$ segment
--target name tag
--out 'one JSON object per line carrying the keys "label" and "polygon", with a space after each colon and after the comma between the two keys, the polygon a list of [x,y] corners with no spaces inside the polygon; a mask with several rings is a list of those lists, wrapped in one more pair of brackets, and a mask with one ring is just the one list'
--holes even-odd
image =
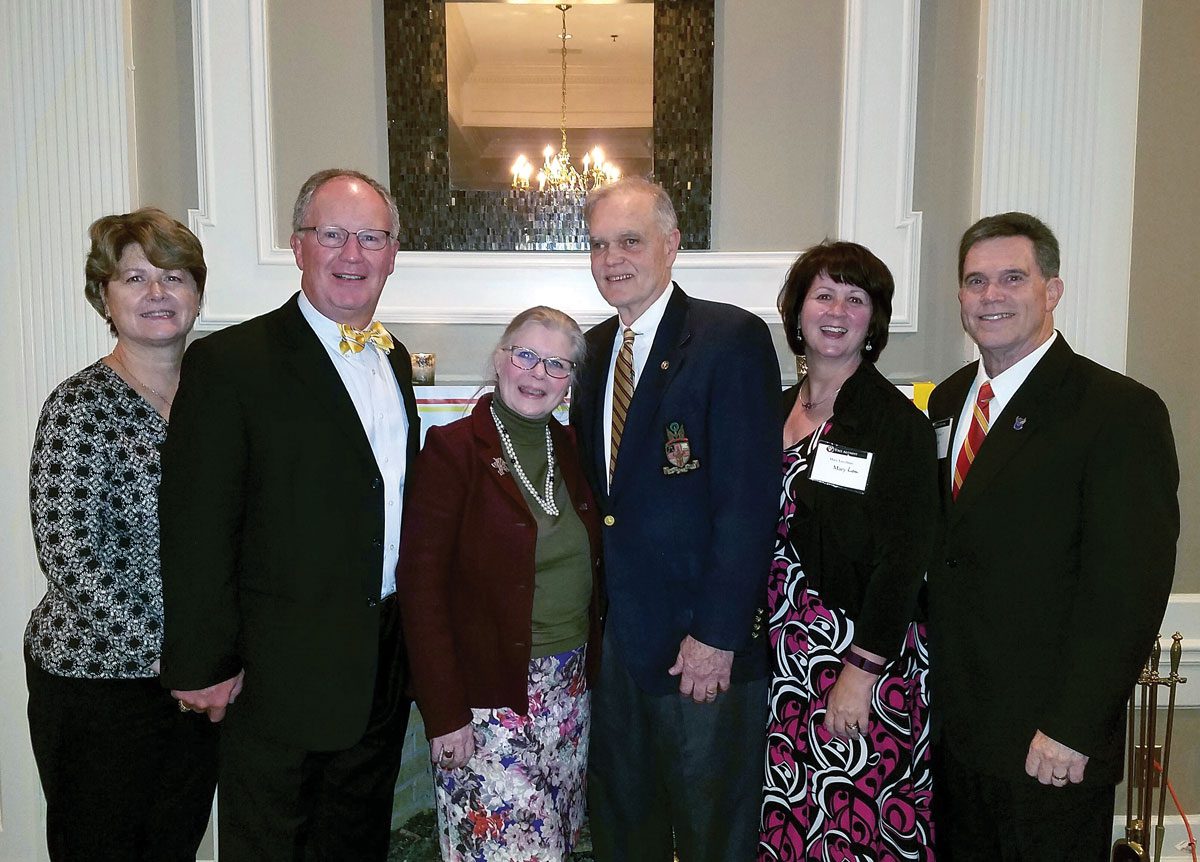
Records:
{"label": "name tag", "polygon": [[952,437],[951,432],[952,418],[947,418],[933,423],[933,427],[935,431],[937,450],[937,457],[939,460],[948,457]]}
{"label": "name tag", "polygon": [[810,476],[812,480],[820,483],[861,493],[865,492],[873,458],[873,453],[828,443],[822,443],[818,445]]}

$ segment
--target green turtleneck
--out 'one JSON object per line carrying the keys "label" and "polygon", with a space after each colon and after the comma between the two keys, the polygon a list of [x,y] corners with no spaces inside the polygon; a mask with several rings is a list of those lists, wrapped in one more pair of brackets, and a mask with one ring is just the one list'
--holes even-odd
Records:
{"label": "green turtleneck", "polygon": [[[591,554],[587,532],[572,504],[560,469],[556,466],[554,482],[554,498],[560,513],[556,518],[546,513],[513,472],[513,477],[536,521],[535,578],[532,617],[531,658],[538,658],[576,648],[586,643],[588,632],[588,611],[592,590]],[[547,470],[546,429],[549,417],[535,420],[520,416],[505,405],[496,392],[492,404],[511,440],[522,469],[540,495],[544,490]],[[512,469],[513,463],[504,452],[505,461]]]}

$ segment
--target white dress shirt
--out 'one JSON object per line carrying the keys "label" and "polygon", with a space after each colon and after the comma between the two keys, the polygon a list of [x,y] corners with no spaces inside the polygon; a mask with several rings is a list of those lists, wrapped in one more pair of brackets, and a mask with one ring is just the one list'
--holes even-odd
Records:
{"label": "white dress shirt", "polygon": [[[994,424],[1033,369],[1050,348],[1058,336],[1056,330],[1043,344],[991,380],[993,397],[988,406],[989,424]],[[988,377],[982,359],[978,363],[977,372],[955,427],[955,434],[951,451],[953,455],[952,466],[956,463],[970,427],[973,411],[979,390]],[[951,480],[953,484],[953,469],[950,469]]]}
{"label": "white dress shirt", "polygon": [[[668,283],[664,291],[630,326],[636,336],[633,345],[633,384],[635,389],[640,378],[671,295],[673,291],[672,283]],[[606,384],[603,410],[604,422],[605,463],[609,462],[607,453],[611,453],[613,392],[614,376],[617,358],[623,342],[625,325],[618,317],[618,326],[611,354]]]}
{"label": "white dress shirt", "polygon": [[369,344],[359,353],[339,351],[341,336],[337,324],[321,314],[301,291],[299,298],[299,309],[327,352],[353,403],[370,444],[384,482],[384,549],[380,598],[394,593],[406,468],[408,421],[399,386],[386,354]]}

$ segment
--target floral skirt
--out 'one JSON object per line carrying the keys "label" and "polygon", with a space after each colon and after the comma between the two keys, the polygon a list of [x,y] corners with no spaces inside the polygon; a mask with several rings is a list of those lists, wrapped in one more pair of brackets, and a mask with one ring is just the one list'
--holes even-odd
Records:
{"label": "floral skirt", "polygon": [[528,715],[522,716],[508,708],[472,710],[476,752],[464,767],[449,771],[435,768],[435,791],[442,859],[452,862],[560,862],[574,849],[585,819],[585,778],[590,720],[590,693],[586,690],[584,646],[570,651],[530,661],[528,679]]}

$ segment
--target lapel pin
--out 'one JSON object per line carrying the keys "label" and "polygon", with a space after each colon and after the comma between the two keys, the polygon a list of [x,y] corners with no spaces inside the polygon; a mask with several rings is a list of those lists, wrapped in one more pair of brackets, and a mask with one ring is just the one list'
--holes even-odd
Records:
{"label": "lapel pin", "polygon": [[670,365],[669,361],[665,360],[660,364],[660,369],[664,371],[668,370]]}
{"label": "lapel pin", "polygon": [[501,457],[496,457],[492,460],[491,465],[497,472],[501,476],[503,476],[509,472],[509,469]]}
{"label": "lapel pin", "polygon": [[1013,430],[1018,431],[1022,430],[1024,428],[1026,421],[1026,417],[1018,416],[1015,420],[1013,426]]}

